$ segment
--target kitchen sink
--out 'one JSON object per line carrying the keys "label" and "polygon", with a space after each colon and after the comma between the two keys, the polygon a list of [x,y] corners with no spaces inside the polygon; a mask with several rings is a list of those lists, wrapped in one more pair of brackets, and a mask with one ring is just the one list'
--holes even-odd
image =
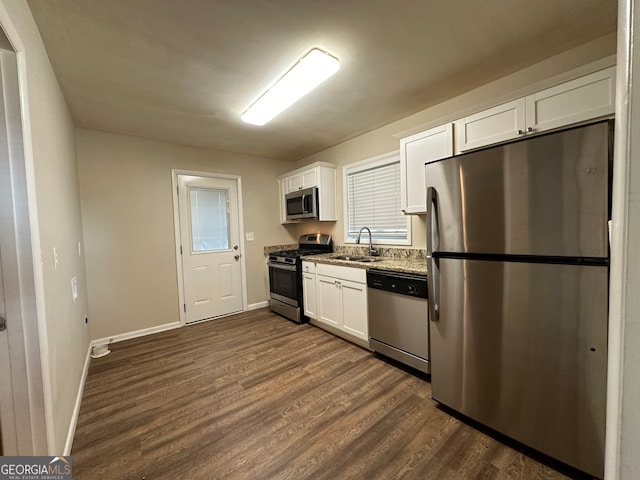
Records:
{"label": "kitchen sink", "polygon": [[339,260],[356,261],[360,261],[367,257],[348,255],[337,255],[332,258]]}
{"label": "kitchen sink", "polygon": [[342,260],[359,262],[368,263],[374,262],[382,260],[381,258],[369,257],[364,256],[344,255],[337,255],[333,257],[333,258],[337,260]]}

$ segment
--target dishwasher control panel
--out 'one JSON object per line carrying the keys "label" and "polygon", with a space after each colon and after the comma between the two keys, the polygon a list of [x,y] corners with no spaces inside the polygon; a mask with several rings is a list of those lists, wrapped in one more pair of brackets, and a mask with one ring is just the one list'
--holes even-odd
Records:
{"label": "dishwasher control panel", "polygon": [[369,270],[367,273],[367,285],[370,288],[421,298],[427,298],[427,276],[415,275],[397,272],[392,272],[380,270]]}

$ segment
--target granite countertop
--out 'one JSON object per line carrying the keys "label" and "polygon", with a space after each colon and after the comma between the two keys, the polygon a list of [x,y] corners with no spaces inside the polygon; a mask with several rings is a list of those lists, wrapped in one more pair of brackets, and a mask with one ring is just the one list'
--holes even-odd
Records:
{"label": "granite countertop", "polygon": [[378,261],[366,263],[356,261],[336,259],[335,257],[344,254],[338,253],[329,253],[325,254],[303,256],[302,260],[316,263],[320,263],[344,266],[367,269],[374,269],[423,275],[427,275],[426,259],[418,257],[401,257],[387,256],[375,257],[381,259]]}
{"label": "granite countertop", "polygon": [[[351,245],[335,245],[333,253],[303,256],[301,260],[317,263],[322,263],[367,269],[374,269],[423,275],[427,275],[426,266],[426,249],[394,247],[375,246],[380,256],[375,257],[378,261],[368,263],[334,258],[341,255],[361,256],[368,257],[368,250],[366,246],[349,244]],[[291,250],[299,248],[297,244],[290,245],[278,245],[264,246],[264,255],[267,256],[272,252],[280,250]]]}

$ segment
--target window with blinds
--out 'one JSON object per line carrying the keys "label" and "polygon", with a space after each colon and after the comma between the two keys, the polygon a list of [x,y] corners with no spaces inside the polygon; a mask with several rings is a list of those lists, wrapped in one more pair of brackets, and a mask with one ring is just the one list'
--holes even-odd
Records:
{"label": "window with blinds", "polygon": [[[369,227],[372,233],[374,243],[383,244],[410,244],[410,219],[401,213],[401,197],[400,160],[398,154],[392,154],[356,164],[345,168],[345,197],[346,201],[345,224],[346,233],[345,238],[347,242],[354,242],[361,227]],[[368,242],[368,234],[364,231],[362,241]]]}

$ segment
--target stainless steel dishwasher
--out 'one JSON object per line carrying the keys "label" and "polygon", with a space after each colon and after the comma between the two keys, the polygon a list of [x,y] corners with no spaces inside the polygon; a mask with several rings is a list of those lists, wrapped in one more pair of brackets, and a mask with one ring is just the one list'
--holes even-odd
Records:
{"label": "stainless steel dishwasher", "polygon": [[426,373],[430,373],[427,292],[427,278],[424,276],[371,269],[367,274],[370,346],[373,350]]}

